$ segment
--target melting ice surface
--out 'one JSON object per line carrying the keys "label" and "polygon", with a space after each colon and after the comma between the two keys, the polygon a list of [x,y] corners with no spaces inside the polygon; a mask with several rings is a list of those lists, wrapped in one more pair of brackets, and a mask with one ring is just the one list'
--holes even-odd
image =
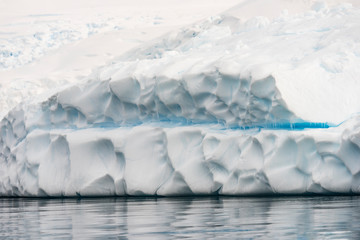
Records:
{"label": "melting ice surface", "polygon": [[84,82],[63,89],[40,102],[22,103],[8,113],[1,122],[0,152],[0,194],[8,196],[81,196],[201,195],[218,194],[227,195],[333,193],[360,193],[360,116],[360,86],[357,81],[360,74],[360,10],[347,4],[330,8],[319,6],[310,11],[293,16],[284,14],[271,20],[264,17],[256,17],[243,22],[233,14],[214,17],[204,22],[168,35],[120,57],[113,63],[98,69]]}

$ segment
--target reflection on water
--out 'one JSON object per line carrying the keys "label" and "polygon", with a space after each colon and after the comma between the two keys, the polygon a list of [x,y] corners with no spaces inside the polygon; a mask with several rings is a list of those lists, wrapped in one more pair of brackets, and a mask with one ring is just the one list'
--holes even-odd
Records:
{"label": "reflection on water", "polygon": [[249,198],[210,197],[206,198],[120,198],[76,199],[0,199],[0,239],[6,238],[19,239],[50,239],[58,238],[67,239],[71,238],[78,239],[164,239],[179,238],[202,239],[206,238],[271,239],[340,239],[360,239],[360,197],[313,197]]}

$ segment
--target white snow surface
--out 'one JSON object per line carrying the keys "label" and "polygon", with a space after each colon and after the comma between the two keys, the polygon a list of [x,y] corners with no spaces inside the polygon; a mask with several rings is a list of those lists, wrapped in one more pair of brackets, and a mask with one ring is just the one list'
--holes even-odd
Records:
{"label": "white snow surface", "polygon": [[56,89],[65,85],[77,82],[88,76],[93,68],[104,65],[115,57],[154,38],[164,35],[168,32],[193,23],[223,11],[234,5],[238,1],[230,0],[156,0],[152,1],[140,0],[61,0],[55,0],[50,2],[45,0],[0,0],[0,85],[0,115],[4,115],[12,108],[21,102],[32,100],[36,96],[44,94],[50,89]]}
{"label": "white snow surface", "polygon": [[[226,195],[330,193],[360,193],[360,85],[358,81],[360,74],[360,5],[356,2],[329,1],[325,2],[278,0],[244,1],[227,11],[171,32],[141,45],[116,57],[111,56],[111,62],[95,69],[86,77],[75,76],[72,67],[46,79],[27,82],[21,78],[14,86],[19,87],[20,98],[11,102],[10,87],[1,88],[0,102],[6,112],[0,126],[0,196],[68,196],[159,195],[163,196],[180,195],[222,194]],[[9,71],[27,72],[16,63],[4,71],[6,76],[14,76]],[[94,34],[89,46],[106,38]],[[73,76],[70,80],[62,79],[67,73]],[[108,32],[106,39],[112,39],[114,32]],[[84,66],[79,71],[84,73],[90,69]],[[33,99],[17,104],[31,95]],[[43,95],[34,98],[36,90]],[[75,45],[67,49],[78,49]],[[38,88],[29,87],[37,84]]]}

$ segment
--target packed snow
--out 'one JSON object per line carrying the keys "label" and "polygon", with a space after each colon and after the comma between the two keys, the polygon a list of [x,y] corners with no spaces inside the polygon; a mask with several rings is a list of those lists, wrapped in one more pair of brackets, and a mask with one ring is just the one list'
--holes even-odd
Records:
{"label": "packed snow", "polygon": [[69,0],[56,1],[36,0],[29,1],[25,0],[1,0],[0,29],[0,116],[2,116],[22,101],[31,101],[36,96],[45,93],[50,89],[56,89],[75,82],[87,77],[91,73],[92,69],[110,62],[115,57],[154,38],[159,37],[171,31],[208,17],[212,14],[224,11],[236,3],[232,0],[181,0],[156,0],[152,1],[136,0],[79,0],[75,1]]}
{"label": "packed snow", "polygon": [[[12,103],[10,93],[1,96],[0,102],[6,112],[1,123],[0,150],[0,195],[11,196],[155,196],[224,194],[228,195],[332,193],[359,194],[360,188],[360,86],[357,82],[360,74],[360,7],[357,3],[301,1],[276,0],[277,5],[271,0],[244,1],[227,11],[170,32],[111,59],[109,63],[94,69],[89,76],[68,80],[54,77],[55,86],[51,87],[47,78],[37,86],[42,95],[20,103],[24,96],[31,96],[37,89],[18,86],[22,97]],[[265,12],[257,11],[259,5],[266,6],[270,8]],[[17,84],[27,82],[20,79]],[[82,72],[89,71],[84,66]]]}

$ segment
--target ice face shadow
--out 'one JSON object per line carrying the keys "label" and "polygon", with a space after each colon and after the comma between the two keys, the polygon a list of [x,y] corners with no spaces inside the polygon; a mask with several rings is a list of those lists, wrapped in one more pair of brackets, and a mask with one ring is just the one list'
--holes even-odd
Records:
{"label": "ice face shadow", "polygon": [[341,238],[347,238],[356,239],[360,237],[360,197],[351,196],[341,197],[333,196],[323,197],[270,197],[248,198],[221,197],[183,198],[112,198],[78,199],[0,199],[0,238],[33,239],[65,238],[86,239],[159,239],[185,238],[196,239],[218,238],[225,239],[237,238],[256,239],[286,238],[290,239]]}

